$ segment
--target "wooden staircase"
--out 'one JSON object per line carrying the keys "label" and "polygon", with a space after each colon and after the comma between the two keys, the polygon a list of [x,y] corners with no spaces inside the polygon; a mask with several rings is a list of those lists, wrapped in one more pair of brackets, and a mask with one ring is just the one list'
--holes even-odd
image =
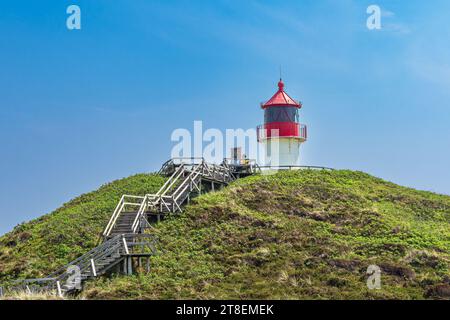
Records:
{"label": "wooden staircase", "polygon": [[117,220],[111,233],[113,235],[125,234],[129,234],[133,233],[131,227],[135,219],[137,212],[123,212],[119,217]]}
{"label": "wooden staircase", "polygon": [[[157,216],[158,220],[168,214],[172,214],[182,212],[182,207],[189,202],[191,198],[205,191],[214,191],[216,187],[220,188],[226,185],[235,179],[232,168],[225,163],[219,165],[206,163],[203,158],[199,159],[192,158],[179,161],[172,159],[166,162],[161,168],[160,173],[169,177],[167,181],[156,194],[148,194],[144,196],[123,195],[109,221],[103,233],[104,240],[126,231],[130,233],[142,233],[144,229],[150,227],[149,219],[153,216]],[[129,209],[139,208],[133,212]]]}
{"label": "wooden staircase", "polygon": [[[134,262],[138,259],[138,265],[142,266],[141,259],[147,259],[147,271],[150,267],[150,257],[156,253],[157,238],[155,235],[142,233],[146,229],[152,227],[148,219],[152,216],[157,215],[159,221],[160,216],[182,212],[182,208],[192,197],[205,192],[214,191],[216,187],[220,188],[235,180],[236,167],[229,166],[225,160],[221,165],[209,164],[203,159],[191,158],[187,159],[172,159],[164,163],[159,173],[169,178],[156,194],[147,194],[143,196],[126,195],[122,196],[103,233],[103,242],[90,251],[44,278],[18,281],[7,290],[26,290],[32,292],[38,292],[56,290],[60,296],[74,291],[81,290],[83,282],[115,271],[127,274],[132,274]],[[4,293],[5,289],[0,287],[0,293]]]}
{"label": "wooden staircase", "polygon": [[147,259],[147,270],[149,270],[149,258],[157,252],[157,237],[149,234],[120,234],[109,239],[90,251],[44,278],[36,279],[29,279],[22,281],[18,281],[7,289],[9,291],[25,290],[29,292],[41,292],[56,291],[60,297],[68,293],[81,290],[84,282],[104,275],[109,273],[115,269],[117,273],[122,272],[126,274],[131,274],[133,267],[133,259],[139,259],[139,265],[141,265],[141,258]]}

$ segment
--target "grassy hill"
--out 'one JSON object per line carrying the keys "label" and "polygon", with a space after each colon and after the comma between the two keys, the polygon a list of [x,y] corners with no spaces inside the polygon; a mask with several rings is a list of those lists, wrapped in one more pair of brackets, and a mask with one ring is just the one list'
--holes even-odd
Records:
{"label": "grassy hill", "polygon": [[56,269],[68,263],[96,246],[100,236],[117,204],[123,194],[131,194],[142,195],[148,192],[157,192],[165,179],[161,176],[140,174],[116,181],[101,187],[96,191],[78,197],[51,213],[33,221],[19,225],[12,232],[0,237],[0,282],[13,278],[32,278],[46,276]]}
{"label": "grassy hill", "polygon": [[[399,299],[450,298],[450,197],[401,187],[360,172],[346,171],[291,171],[269,176],[255,176],[237,181],[221,191],[204,195],[195,200],[182,215],[165,220],[157,226],[160,239],[160,254],[152,259],[152,272],[129,277],[119,276],[108,279],[104,278],[88,283],[82,296],[89,298],[140,299],[182,298],[233,299]],[[93,246],[122,193],[139,194],[156,191],[164,179],[155,175],[137,175],[107,185],[92,193],[79,197],[51,214],[18,227],[12,232],[0,238],[0,280],[15,277],[42,276],[86,251]],[[366,285],[366,269],[373,263],[382,269],[381,290],[369,290]]]}

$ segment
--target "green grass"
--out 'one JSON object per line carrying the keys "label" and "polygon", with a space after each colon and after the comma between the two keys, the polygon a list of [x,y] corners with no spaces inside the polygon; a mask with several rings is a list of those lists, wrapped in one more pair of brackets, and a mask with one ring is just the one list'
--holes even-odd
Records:
{"label": "green grass", "polygon": [[156,192],[164,181],[164,178],[156,175],[139,174],[128,178],[116,181],[101,187],[99,190],[80,196],[66,204],[52,213],[30,222],[19,225],[12,232],[0,237],[0,281],[18,278],[32,278],[46,276],[59,267],[66,264],[95,247],[99,238],[123,193],[139,195],[143,195],[148,192]]}
{"label": "green grass", "polygon": [[[149,274],[98,279],[87,284],[82,297],[120,299],[378,299],[450,298],[450,197],[402,187],[360,172],[346,171],[291,171],[269,176],[255,176],[237,181],[221,191],[204,195],[196,199],[181,216],[172,217],[157,225],[160,242],[160,254],[152,258],[152,268]],[[139,175],[107,185],[98,191],[77,199],[50,215],[19,227],[13,232],[0,239],[0,277],[27,276],[55,267],[92,247],[122,193],[140,194],[157,189],[164,179],[156,176]],[[372,263],[382,268],[382,289],[368,290],[366,270]],[[33,235],[27,240],[26,233]]]}

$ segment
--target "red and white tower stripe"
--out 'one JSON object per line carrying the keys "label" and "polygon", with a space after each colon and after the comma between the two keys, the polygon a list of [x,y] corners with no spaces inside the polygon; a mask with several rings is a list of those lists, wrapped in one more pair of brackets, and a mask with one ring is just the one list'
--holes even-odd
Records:
{"label": "red and white tower stripe", "polygon": [[278,91],[265,103],[261,104],[261,107],[264,111],[264,124],[258,127],[258,141],[264,144],[265,150],[265,165],[278,166],[296,166],[300,164],[299,157],[299,153],[300,145],[307,140],[307,127],[299,123],[299,110],[303,107],[301,103],[294,100],[284,91],[284,82],[280,79],[278,86]]}

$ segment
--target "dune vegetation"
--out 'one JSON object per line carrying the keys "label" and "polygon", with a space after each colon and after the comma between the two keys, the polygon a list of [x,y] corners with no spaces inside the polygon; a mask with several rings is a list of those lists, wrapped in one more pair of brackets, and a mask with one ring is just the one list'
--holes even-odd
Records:
{"label": "dune vegetation", "polygon": [[[141,272],[133,276],[118,275],[88,282],[79,297],[87,299],[450,299],[450,197],[403,187],[360,172],[348,171],[321,171],[303,170],[282,172],[272,175],[257,175],[236,181],[224,189],[197,197],[180,215],[169,217],[156,225],[159,241],[158,254],[152,258],[150,273]],[[156,191],[165,178],[155,175],[137,175],[103,186],[98,190],[75,199],[49,215],[22,225],[0,238],[0,281],[12,278],[42,276],[95,246],[97,240],[121,194],[143,194]],[[367,288],[367,269],[371,264],[381,268],[381,289]]]}

